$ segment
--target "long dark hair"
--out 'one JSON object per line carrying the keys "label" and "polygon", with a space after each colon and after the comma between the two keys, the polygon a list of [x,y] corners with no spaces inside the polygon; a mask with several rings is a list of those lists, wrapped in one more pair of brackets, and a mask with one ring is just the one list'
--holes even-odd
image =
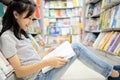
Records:
{"label": "long dark hair", "polygon": [[20,40],[22,39],[21,36],[22,33],[27,39],[28,36],[26,32],[24,30],[20,29],[20,27],[16,21],[16,20],[13,14],[13,11],[17,11],[20,15],[27,11],[28,11],[27,15],[24,17],[27,18],[33,14],[35,10],[34,11],[35,4],[29,0],[14,0],[10,2],[6,11],[3,17],[2,22],[3,27],[2,28],[0,35],[1,37],[2,33],[3,33],[7,30],[11,29],[13,26],[13,30],[14,34],[16,37],[17,38]]}

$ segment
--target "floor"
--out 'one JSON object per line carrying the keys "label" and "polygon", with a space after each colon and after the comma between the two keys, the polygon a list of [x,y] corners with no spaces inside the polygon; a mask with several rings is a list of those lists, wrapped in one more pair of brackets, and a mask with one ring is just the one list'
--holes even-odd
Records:
{"label": "floor", "polygon": [[105,78],[99,74],[90,69],[83,64],[77,60],[70,66],[70,67],[64,75],[62,76],[60,80],[105,80]]}

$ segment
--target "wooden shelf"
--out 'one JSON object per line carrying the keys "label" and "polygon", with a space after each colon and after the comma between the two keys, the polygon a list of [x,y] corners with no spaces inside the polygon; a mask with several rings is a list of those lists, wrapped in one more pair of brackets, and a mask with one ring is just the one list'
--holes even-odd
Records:
{"label": "wooden shelf", "polygon": [[90,30],[84,30],[85,32],[96,33],[103,32],[116,31],[120,31],[120,28],[108,28],[108,29],[96,30],[88,31]]}
{"label": "wooden shelf", "polygon": [[45,17],[43,18],[55,19],[60,19],[69,18],[78,17],[82,17],[80,16],[65,16],[63,17]]}
{"label": "wooden shelf", "polygon": [[105,32],[112,31],[120,31],[120,28],[107,28],[109,29],[105,29],[101,30],[101,32]]}
{"label": "wooden shelf", "polygon": [[100,30],[96,30],[88,31],[90,30],[85,30],[85,32],[94,33],[100,33],[102,31]]}
{"label": "wooden shelf", "polygon": [[94,4],[102,0],[92,0],[94,1],[89,1],[85,4],[87,5],[90,4]]}
{"label": "wooden shelf", "polygon": [[45,6],[45,9],[69,9],[78,8],[82,8],[82,6],[77,6],[75,7],[52,7],[48,8],[50,7],[46,8]]}

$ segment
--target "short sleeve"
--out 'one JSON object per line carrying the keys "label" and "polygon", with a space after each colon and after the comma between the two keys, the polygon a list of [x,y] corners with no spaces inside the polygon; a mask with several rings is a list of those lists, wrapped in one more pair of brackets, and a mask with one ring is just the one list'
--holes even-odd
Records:
{"label": "short sleeve", "polygon": [[1,36],[1,50],[3,54],[6,58],[10,58],[11,57],[17,53],[16,42],[10,35],[3,35],[5,36]]}

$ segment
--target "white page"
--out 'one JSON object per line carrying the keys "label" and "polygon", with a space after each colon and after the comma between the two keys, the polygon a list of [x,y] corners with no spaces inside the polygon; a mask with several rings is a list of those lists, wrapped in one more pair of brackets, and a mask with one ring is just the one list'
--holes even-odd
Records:
{"label": "white page", "polygon": [[[54,50],[48,54],[48,55],[43,58],[43,60],[47,59],[54,56],[61,56],[65,58],[66,59],[68,59],[75,55],[75,53],[72,48],[71,45],[68,41],[67,41],[63,43]],[[45,73],[50,70],[54,68],[49,66],[42,69],[43,74],[44,73]]]}

